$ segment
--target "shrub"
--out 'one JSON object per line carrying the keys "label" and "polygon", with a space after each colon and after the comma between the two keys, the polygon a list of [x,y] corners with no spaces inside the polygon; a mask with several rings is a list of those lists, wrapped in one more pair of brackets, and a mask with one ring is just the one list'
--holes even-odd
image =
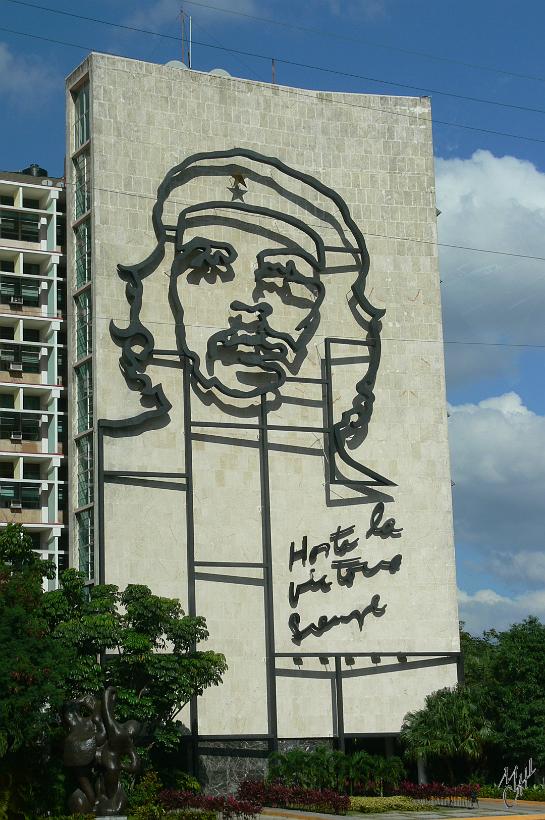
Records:
{"label": "shrub", "polygon": [[400,793],[405,796],[411,797],[418,800],[424,800],[452,798],[459,798],[469,800],[476,800],[479,795],[480,788],[479,784],[463,784],[456,786],[446,785],[442,783],[416,784],[409,781],[403,781],[400,785]]}
{"label": "shrub", "polygon": [[428,810],[433,811],[435,807],[431,806],[425,806],[420,802],[416,801],[411,798],[402,796],[391,796],[387,797],[350,797],[350,810],[362,813],[375,813],[390,812],[394,811],[399,812]]}
{"label": "shrub", "polygon": [[129,806],[132,811],[144,806],[156,805],[158,801],[158,795],[164,787],[158,775],[155,771],[151,770],[144,774],[142,778],[130,789],[129,798]]}
{"label": "shrub", "polygon": [[182,771],[175,772],[173,787],[177,790],[188,792],[199,793],[201,792],[201,786],[198,780],[194,776]]}
{"label": "shrub", "polygon": [[275,782],[271,783],[263,781],[245,781],[239,787],[237,795],[239,799],[249,801],[255,805],[288,808],[338,814],[346,814],[350,806],[350,800],[348,796],[329,789],[311,789],[298,786],[288,786]]}
{"label": "shrub", "polygon": [[260,813],[262,805],[248,800],[240,799],[230,796],[209,796],[192,792],[170,789],[162,791],[159,796],[160,803],[164,808],[172,810],[179,809],[200,809],[212,813],[221,813],[225,819],[236,817],[241,818],[251,818]]}
{"label": "shrub", "polygon": [[166,816],[166,811],[159,805],[151,803],[147,803],[140,806],[135,810],[131,817],[135,820],[159,820]]}
{"label": "shrub", "polygon": [[[518,799],[524,801],[532,801],[545,802],[545,786],[536,784],[523,790],[522,796]],[[501,787],[494,785],[485,785],[480,787],[479,797],[501,799],[503,795],[503,786]]]}

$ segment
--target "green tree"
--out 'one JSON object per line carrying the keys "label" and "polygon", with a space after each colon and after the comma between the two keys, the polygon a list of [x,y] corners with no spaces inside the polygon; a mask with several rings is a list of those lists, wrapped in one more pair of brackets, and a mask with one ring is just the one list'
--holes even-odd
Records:
{"label": "green tree", "polygon": [[[0,534],[0,794],[0,817],[2,802],[10,818],[23,816],[25,799],[34,801],[34,810],[38,808],[41,789],[44,793],[46,785],[42,776],[50,756],[50,743],[59,726],[58,711],[64,699],[64,684],[75,657],[74,650],[52,637],[42,607],[43,598],[42,579],[54,577],[54,566],[38,557],[32,548],[32,541],[19,525],[9,524]],[[53,793],[62,789],[62,773],[52,765],[47,790],[53,804]]]}
{"label": "green tree", "polygon": [[115,585],[98,585],[89,589],[85,586],[83,574],[71,568],[62,574],[60,589],[46,593],[43,597],[43,605],[52,636],[75,653],[75,660],[65,682],[66,693],[70,698],[98,692],[110,684],[117,688],[117,714],[121,720],[132,718],[142,721],[145,727],[147,749],[176,750],[184,729],[177,718],[180,711],[194,696],[200,696],[207,687],[220,684],[227,666],[224,656],[216,652],[197,650],[197,645],[208,638],[205,618],[185,616],[179,601],[154,595],[147,586],[130,585],[121,593]]}
{"label": "green tree", "polygon": [[50,562],[42,561],[32,549],[32,542],[19,525],[9,524],[0,534],[0,757],[18,750],[40,740],[47,732],[55,711],[63,703],[64,681],[70,670],[74,655],[72,650],[50,634],[41,604],[43,598],[42,579],[54,577],[54,567]]}
{"label": "green tree", "polygon": [[494,686],[489,686],[489,713],[494,724],[496,745],[501,751],[505,763],[523,765],[530,756],[539,769],[545,765],[545,626],[535,617],[529,617],[521,623],[513,625],[510,629],[495,635],[496,644],[492,664]]}
{"label": "green tree", "polygon": [[405,746],[407,755],[410,759],[443,759],[447,767],[451,783],[454,783],[454,763],[458,760],[478,760],[482,754],[485,745],[492,735],[491,725],[468,687],[444,688],[427,696],[424,709],[410,713],[405,716],[401,731],[401,739]]}

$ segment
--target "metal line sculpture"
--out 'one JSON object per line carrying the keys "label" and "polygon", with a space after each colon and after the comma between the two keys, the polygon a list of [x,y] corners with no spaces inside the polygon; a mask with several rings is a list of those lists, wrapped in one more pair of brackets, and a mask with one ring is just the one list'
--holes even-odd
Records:
{"label": "metal line sculpture", "polygon": [[[360,463],[347,451],[347,441],[365,431],[373,411],[375,382],[380,360],[381,319],[385,311],[374,307],[364,293],[369,266],[369,256],[363,235],[351,216],[347,205],[338,193],[309,175],[290,167],[280,160],[243,148],[234,149],[194,154],[170,170],[159,187],[151,220],[157,240],[157,246],[145,260],[133,265],[118,264],[118,274],[126,283],[126,296],[130,306],[130,322],[124,329],[111,322],[110,333],[122,349],[120,364],[129,387],[140,392],[143,405],[153,407],[124,420],[101,420],[102,427],[114,430],[141,426],[151,419],[167,415],[172,406],[161,384],[154,384],[145,371],[156,350],[154,336],[141,317],[145,279],[157,270],[164,258],[167,243],[174,243],[174,259],[170,273],[169,300],[174,319],[178,354],[192,360],[195,383],[205,390],[212,390],[228,398],[245,399],[276,393],[285,382],[290,369],[290,357],[304,356],[306,347],[320,324],[320,310],[327,289],[321,275],[327,272],[327,251],[339,251],[351,254],[357,270],[351,290],[354,303],[367,317],[366,341],[356,342],[368,348],[369,363],[363,377],[356,383],[354,400],[337,421],[333,421],[331,403],[328,402],[330,451],[365,477],[361,482],[381,486],[395,486],[393,482]],[[264,298],[253,304],[233,301],[230,327],[215,333],[208,341],[205,360],[188,342],[184,308],[177,289],[177,280],[184,275],[232,277],[232,263],[237,259],[237,251],[231,243],[213,241],[203,236],[186,240],[184,236],[189,220],[201,217],[206,212],[223,213],[230,218],[249,215],[285,223],[303,234],[310,240],[315,252],[311,254],[290,238],[285,248],[262,248],[256,258],[255,284],[262,287],[275,280],[287,285],[296,283],[306,288],[313,300],[292,335],[276,330],[271,319],[272,308]],[[307,212],[335,226],[345,240],[341,248],[328,248],[314,227],[288,212],[245,202],[240,196],[228,201],[215,199],[181,208],[175,225],[164,222],[163,215],[169,196],[196,177],[226,176],[253,180],[284,197],[287,205],[297,201],[297,197],[281,185],[285,182],[296,180],[307,193],[306,199],[299,198]],[[211,372],[215,363],[228,353],[234,354],[238,364],[259,369],[269,377],[260,384],[231,386]],[[252,163],[276,176],[263,176],[243,162]],[[318,195],[326,203],[325,211],[313,203]],[[312,271],[308,276],[300,272],[301,261]],[[291,257],[285,264],[275,258],[281,254]],[[214,165],[219,160],[236,161],[226,166]],[[352,339],[334,340],[350,344]]]}
{"label": "metal line sculpture", "polygon": [[120,779],[122,771],[134,773],[139,769],[139,759],[133,743],[140,730],[140,723],[132,719],[121,724],[114,717],[116,690],[109,686],[99,698],[91,695],[64,705],[63,722],[68,732],[64,746],[64,765],[72,771],[78,783],[78,787],[69,798],[68,807],[73,814],[85,814],[94,813],[101,816],[116,816],[122,814],[127,805],[127,798]]}

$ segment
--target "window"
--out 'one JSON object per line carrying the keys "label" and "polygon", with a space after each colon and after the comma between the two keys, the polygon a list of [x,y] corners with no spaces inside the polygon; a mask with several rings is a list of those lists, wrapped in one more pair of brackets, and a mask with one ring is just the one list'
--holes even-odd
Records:
{"label": "window", "polygon": [[66,220],[64,215],[57,214],[56,223],[56,245],[60,247],[64,247],[66,243]]}
{"label": "window", "polygon": [[74,94],[75,121],[74,125],[75,129],[75,148],[76,150],[89,140],[89,85],[85,84]]}
{"label": "window", "polygon": [[14,340],[14,328],[9,326],[0,326],[0,339]]}
{"label": "window", "polygon": [[21,487],[21,501],[23,508],[32,509],[39,509],[41,506],[41,490],[39,485],[27,485],[23,484]]}
{"label": "window", "polygon": [[41,480],[41,471],[40,464],[31,462],[24,462],[23,467],[23,479]]}
{"label": "window", "polygon": [[21,429],[23,440],[28,441],[36,441],[41,438],[40,421],[40,417],[32,415],[23,415],[19,417],[20,419]]}
{"label": "window", "polygon": [[5,409],[14,409],[14,402],[15,398],[13,394],[6,393],[2,393],[0,396],[0,408]]}
{"label": "window", "polygon": [[40,373],[41,367],[41,356],[39,348],[22,348],[20,352],[21,358],[21,362],[23,366],[23,371],[27,373],[32,373],[36,374]]}
{"label": "window", "polygon": [[92,579],[94,576],[94,541],[93,510],[86,510],[76,514],[76,525],[79,559],[79,570],[82,571],[87,579]]}
{"label": "window", "polygon": [[39,396],[29,395],[24,394],[23,399],[23,408],[27,410],[41,410],[41,401]]}
{"label": "window", "polygon": [[26,275],[40,275],[40,264],[36,263],[27,263],[26,261],[23,265],[23,273]]}
{"label": "window", "polygon": [[93,390],[92,373],[89,361],[88,362],[76,368],[77,398],[77,425],[78,433],[84,432],[93,426]]}
{"label": "window", "polygon": [[0,205],[13,206],[14,206],[14,196],[12,195],[3,194],[1,195],[0,196]]}
{"label": "window", "polygon": [[0,507],[9,507],[12,501],[16,499],[16,493],[18,489],[15,484],[2,481],[0,483]]}
{"label": "window", "polygon": [[0,368],[4,370],[8,370],[11,364],[18,362],[17,354],[19,349],[12,345],[7,345],[1,342],[0,353]]}
{"label": "window", "polygon": [[82,293],[75,298],[76,314],[76,357],[80,359],[90,354],[92,349],[92,310],[91,293],[87,290]]}
{"label": "window", "polygon": [[40,286],[39,282],[11,278],[2,276],[0,279],[0,301],[4,304],[11,304],[15,303],[20,306],[22,299],[22,304],[31,307],[38,307],[40,300]]}
{"label": "window", "polygon": [[23,327],[23,338],[25,341],[40,342],[40,332],[39,328],[35,328]]}
{"label": "window", "polygon": [[0,478],[14,478],[14,466],[13,462],[4,461],[0,461]]}
{"label": "window", "polygon": [[66,353],[64,349],[57,348],[57,376],[65,380],[66,374]]}
{"label": "window", "polygon": [[66,294],[64,286],[60,282],[57,285],[57,309],[58,313],[62,314],[66,314]]}
{"label": "window", "polygon": [[76,441],[77,453],[77,490],[78,506],[84,506],[93,502],[93,456],[92,435],[88,435]]}
{"label": "window", "polygon": [[15,272],[15,264],[13,260],[0,259],[0,271],[9,272]]}
{"label": "window", "polygon": [[85,221],[75,229],[75,254],[76,276],[76,287],[78,288],[90,280],[91,274],[91,238],[90,223]]}
{"label": "window", "polygon": [[2,412],[0,410],[0,438],[5,439],[9,439],[14,431],[18,431],[19,427],[19,419],[17,414]]}
{"label": "window", "polygon": [[41,533],[29,532],[27,530],[26,534],[31,540],[33,549],[38,551],[42,549],[41,542]]}
{"label": "window", "polygon": [[29,198],[23,196],[23,208],[41,209],[40,200],[35,198]]}
{"label": "window", "polygon": [[87,152],[81,154],[74,160],[75,174],[75,213],[74,218],[77,220],[90,209],[90,175],[89,168],[90,158]]}
{"label": "window", "polygon": [[26,242],[40,242],[40,215],[34,214],[6,211],[0,211],[0,238],[15,240]]}

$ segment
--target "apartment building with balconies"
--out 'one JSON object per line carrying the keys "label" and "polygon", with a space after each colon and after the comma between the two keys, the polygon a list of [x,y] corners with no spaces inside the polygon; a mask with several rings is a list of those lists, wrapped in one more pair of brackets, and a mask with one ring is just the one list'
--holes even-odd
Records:
{"label": "apartment building with balconies", "polygon": [[54,561],[59,572],[68,565],[66,436],[67,432],[66,326],[65,192],[63,179],[50,177],[45,169],[32,165],[20,172],[0,171],[0,529],[11,522],[23,524],[41,555]]}

